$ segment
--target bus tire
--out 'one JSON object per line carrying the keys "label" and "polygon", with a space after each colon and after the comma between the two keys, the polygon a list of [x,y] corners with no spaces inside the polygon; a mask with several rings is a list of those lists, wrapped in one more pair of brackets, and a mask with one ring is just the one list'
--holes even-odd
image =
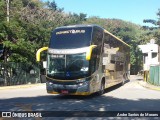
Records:
{"label": "bus tire", "polygon": [[101,83],[100,92],[99,90],[98,95],[103,95],[105,90],[105,82],[103,80]]}

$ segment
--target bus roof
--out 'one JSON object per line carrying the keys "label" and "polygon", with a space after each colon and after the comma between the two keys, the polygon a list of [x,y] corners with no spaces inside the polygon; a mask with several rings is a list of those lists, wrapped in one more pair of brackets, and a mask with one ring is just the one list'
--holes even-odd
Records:
{"label": "bus roof", "polygon": [[99,27],[100,28],[106,33],[117,39],[117,40],[121,42],[129,47],[131,46],[126,43],[121,39],[117,37],[105,29],[99,26],[100,25],[92,24],[76,24],[78,25],[73,25],[65,26],[57,27],[56,29],[64,28],[68,28],[81,27]]}
{"label": "bus roof", "polygon": [[100,26],[92,24],[76,24],[78,25],[74,25],[64,26],[58,27],[55,29],[64,28],[68,28],[81,27],[91,27],[96,26],[100,27]]}

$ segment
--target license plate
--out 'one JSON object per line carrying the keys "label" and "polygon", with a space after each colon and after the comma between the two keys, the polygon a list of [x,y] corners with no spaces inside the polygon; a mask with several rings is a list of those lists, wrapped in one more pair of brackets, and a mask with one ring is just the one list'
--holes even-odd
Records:
{"label": "license plate", "polygon": [[68,90],[61,90],[61,93],[64,94],[68,94],[69,93]]}

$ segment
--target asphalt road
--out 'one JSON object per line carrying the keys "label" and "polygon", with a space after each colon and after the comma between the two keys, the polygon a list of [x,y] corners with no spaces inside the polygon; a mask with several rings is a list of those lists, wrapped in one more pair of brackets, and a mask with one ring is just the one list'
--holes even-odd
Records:
{"label": "asphalt road", "polygon": [[[86,96],[71,96],[53,95],[47,94],[45,88],[45,84],[44,84],[37,86],[27,88],[23,88],[9,89],[0,90],[0,111],[50,111],[51,113],[52,115],[58,113],[52,113],[51,111],[61,111],[62,113],[66,111],[121,111],[119,112],[128,111],[134,112],[137,111],[160,111],[160,91],[151,90],[143,87],[139,84],[138,85],[138,81],[142,80],[142,77],[138,76],[131,76],[131,77],[130,81],[129,81],[122,86],[118,85],[111,88],[107,89],[104,95],[100,96],[94,94],[90,96],[84,97]],[[129,117],[125,117],[126,120]],[[154,117],[154,119],[159,119],[155,117]]]}

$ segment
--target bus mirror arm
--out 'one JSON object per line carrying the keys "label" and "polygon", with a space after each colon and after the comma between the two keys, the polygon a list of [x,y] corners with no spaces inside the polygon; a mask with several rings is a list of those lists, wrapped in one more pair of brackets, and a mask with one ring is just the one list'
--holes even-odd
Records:
{"label": "bus mirror arm", "polygon": [[87,51],[86,54],[86,60],[88,60],[88,62],[91,58],[92,50],[98,46],[96,45],[92,45],[90,46],[89,46]]}
{"label": "bus mirror arm", "polygon": [[43,47],[39,49],[36,53],[36,61],[39,62],[40,60],[40,55],[42,51],[47,50],[48,50],[48,47]]}

